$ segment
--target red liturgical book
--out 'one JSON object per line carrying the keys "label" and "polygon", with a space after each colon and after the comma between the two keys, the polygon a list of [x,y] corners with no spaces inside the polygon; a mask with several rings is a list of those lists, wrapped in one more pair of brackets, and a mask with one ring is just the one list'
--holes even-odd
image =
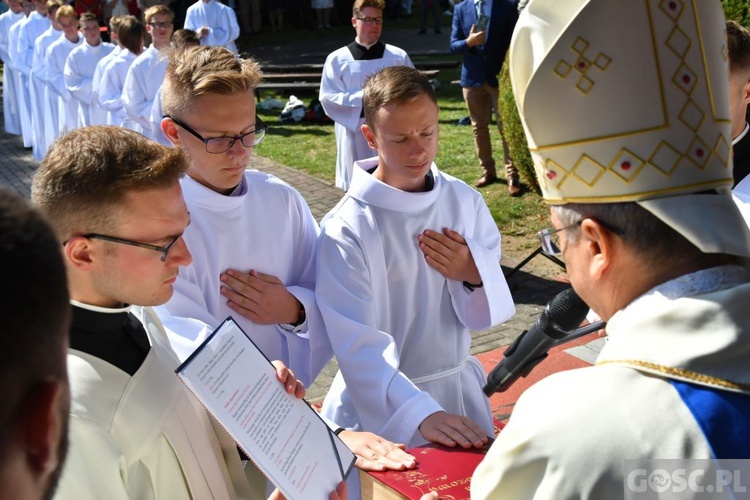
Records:
{"label": "red liturgical book", "polygon": [[438,444],[433,443],[423,446],[410,449],[406,451],[416,457],[416,469],[400,471],[369,472],[359,471],[363,500],[420,499],[422,495],[431,491],[437,491],[441,499],[469,500],[471,476],[489,448],[490,442],[482,449],[449,448]]}

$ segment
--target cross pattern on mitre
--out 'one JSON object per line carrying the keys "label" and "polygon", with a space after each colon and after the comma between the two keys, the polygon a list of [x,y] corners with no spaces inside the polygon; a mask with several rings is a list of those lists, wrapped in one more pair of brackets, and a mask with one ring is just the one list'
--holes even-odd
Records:
{"label": "cross pattern on mitre", "polygon": [[[653,43],[655,66],[643,66],[648,60],[634,58],[632,54],[649,56],[646,52],[630,52],[627,61],[619,47],[603,41],[601,29],[592,37],[585,22],[580,22],[578,33],[571,33],[556,51],[573,55],[553,58],[554,63],[549,68],[557,79],[568,80],[573,76],[574,86],[556,96],[552,92],[546,95],[555,100],[557,108],[572,110],[563,116],[577,116],[576,109],[584,110],[584,114],[606,109],[595,104],[603,96],[610,95],[609,117],[626,116],[625,121],[614,118],[610,121],[590,122],[601,124],[605,128],[587,127],[584,121],[570,129],[564,125],[556,129],[543,126],[537,121],[531,128],[537,142],[531,149],[545,197],[549,201],[598,199],[624,200],[702,186],[710,187],[725,183],[731,173],[728,163],[731,153],[727,127],[721,124],[729,120],[717,96],[722,93],[722,79],[717,77],[719,68],[710,58],[726,59],[726,43],[717,37],[706,37],[704,22],[681,0],[636,0],[646,8],[640,18],[647,19]],[[649,80],[656,91],[648,95],[626,91],[621,102],[610,100],[617,97],[610,89],[644,80],[646,71],[653,67]],[[539,72],[534,76],[545,82],[541,88],[554,89],[554,84]],[[585,100],[567,102],[576,94]],[[545,102],[544,94],[535,93],[534,97]],[[596,85],[606,83],[603,94]],[[540,103],[537,109],[551,109]],[[628,122],[637,125],[628,130]],[[630,113],[629,106],[638,114]]]}
{"label": "cross pattern on mitre", "polygon": [[593,66],[604,72],[611,62],[611,58],[602,53],[597,54],[593,61],[587,58],[585,54],[590,44],[581,37],[577,37],[570,49],[577,55],[575,62],[570,63],[562,59],[559,61],[554,71],[559,76],[564,79],[574,70],[578,71],[579,77],[575,85],[578,90],[585,93],[589,92],[594,86],[594,81],[588,77],[589,70]]}

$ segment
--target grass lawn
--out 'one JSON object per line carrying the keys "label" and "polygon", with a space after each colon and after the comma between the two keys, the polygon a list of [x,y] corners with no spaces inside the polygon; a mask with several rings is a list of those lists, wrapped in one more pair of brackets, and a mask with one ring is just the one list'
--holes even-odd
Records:
{"label": "grass lawn", "polygon": [[[336,153],[333,124],[315,124],[304,122],[289,124],[281,124],[278,119],[279,110],[266,111],[258,110],[259,115],[270,128],[266,138],[255,152],[260,155],[301,170],[330,182],[334,182]],[[459,69],[444,70],[438,76],[441,85],[437,92],[440,109],[440,145],[436,162],[443,171],[459,178],[472,185],[481,173],[474,149],[471,126],[458,126],[457,121],[467,113],[459,85],[451,82],[459,79]],[[531,191],[526,191],[522,197],[515,198],[509,197],[505,183],[497,183],[481,190],[503,236],[509,238],[505,240],[504,247],[513,240],[520,251],[535,247],[534,233],[549,225],[548,211],[540,196]],[[502,166],[501,150],[497,133],[493,126],[491,132],[497,164]],[[307,105],[315,94],[297,94]],[[275,97],[266,91],[262,98]],[[287,100],[288,96],[274,96],[278,99]],[[504,175],[503,168],[498,168],[498,175]],[[449,56],[440,56],[439,59],[445,59]]]}

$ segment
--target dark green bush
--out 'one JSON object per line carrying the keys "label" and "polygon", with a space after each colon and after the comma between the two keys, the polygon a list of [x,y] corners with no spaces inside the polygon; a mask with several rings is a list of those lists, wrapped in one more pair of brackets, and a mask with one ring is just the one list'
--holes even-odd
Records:
{"label": "dark green bush", "polygon": [[722,0],[722,4],[725,15],[725,18],[734,20],[747,27],[750,27],[750,3],[746,0]]}

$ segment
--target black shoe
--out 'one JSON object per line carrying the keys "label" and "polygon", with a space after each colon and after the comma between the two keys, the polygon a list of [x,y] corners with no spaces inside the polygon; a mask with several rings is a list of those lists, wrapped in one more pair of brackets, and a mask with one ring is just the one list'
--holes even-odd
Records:
{"label": "black shoe", "polygon": [[441,30],[442,29],[438,28],[434,30],[434,33],[439,35],[440,33],[441,35]]}
{"label": "black shoe", "polygon": [[418,35],[422,35],[426,34],[426,29],[420,29],[417,33]]}

